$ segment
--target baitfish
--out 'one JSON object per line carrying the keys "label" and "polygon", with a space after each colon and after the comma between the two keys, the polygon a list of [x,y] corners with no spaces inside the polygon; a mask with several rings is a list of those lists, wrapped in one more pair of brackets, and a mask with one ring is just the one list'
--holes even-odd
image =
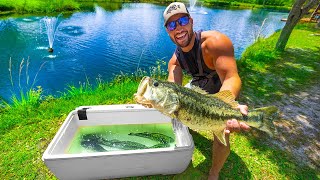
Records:
{"label": "baitfish", "polygon": [[131,141],[122,141],[115,139],[111,139],[113,140],[106,140],[104,141],[104,145],[110,147],[121,149],[128,150],[145,149],[146,149],[150,148],[140,143],[135,142]]}
{"label": "baitfish", "polygon": [[272,120],[278,116],[278,109],[273,106],[254,109],[247,116],[243,116],[237,108],[238,103],[230,91],[222,91],[215,94],[209,94],[198,87],[194,86],[192,89],[186,88],[174,83],[165,81],[155,80],[149,77],[144,77],[140,83],[136,93],[133,95],[136,102],[145,106],[154,108],[166,115],[180,120],[184,124],[191,128],[207,130],[211,130],[224,145],[226,145],[225,135],[224,131],[226,122],[225,121],[229,119],[235,119],[244,121],[251,126],[259,129],[271,135],[275,129],[273,125]]}
{"label": "baitfish", "polygon": [[155,145],[154,145],[148,148],[163,148],[168,147],[171,145],[167,143],[167,144],[160,143]]}
{"label": "baitfish", "polygon": [[103,152],[107,151],[103,146],[116,148],[119,149],[128,150],[142,149],[146,149],[150,148],[140,143],[135,142],[131,141],[122,141],[115,139],[109,140],[104,138],[103,135],[99,134],[95,134],[91,133],[92,134],[86,134],[81,136],[81,141],[80,143],[83,147],[94,150],[98,152]]}
{"label": "baitfish", "polygon": [[86,134],[82,136],[81,137],[81,143],[80,141],[81,146],[87,148],[87,149],[91,149],[98,152],[106,152],[107,150],[102,147],[101,144],[102,144],[104,140],[103,139],[100,135],[96,134]]}
{"label": "baitfish", "polygon": [[174,139],[173,138],[163,134],[159,133],[156,133],[145,132],[141,133],[130,133],[127,135],[136,136],[142,137],[146,138],[156,141],[160,142],[162,144],[166,144],[174,142]]}

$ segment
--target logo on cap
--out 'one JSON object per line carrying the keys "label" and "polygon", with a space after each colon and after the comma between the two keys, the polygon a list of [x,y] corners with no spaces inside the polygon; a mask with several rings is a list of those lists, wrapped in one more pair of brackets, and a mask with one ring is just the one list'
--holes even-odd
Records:
{"label": "logo on cap", "polygon": [[177,10],[179,8],[180,10],[180,5],[177,5],[175,4],[171,6],[170,5],[169,9],[168,9],[166,14],[168,14],[172,12],[170,11]]}

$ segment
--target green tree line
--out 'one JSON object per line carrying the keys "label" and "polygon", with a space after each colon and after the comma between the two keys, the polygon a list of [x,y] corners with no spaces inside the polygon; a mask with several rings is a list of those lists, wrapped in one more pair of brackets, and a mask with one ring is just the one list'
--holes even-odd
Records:
{"label": "green tree line", "polygon": [[[10,12],[21,13],[21,14],[26,13],[47,13],[54,12],[73,11],[82,9],[88,6],[88,3],[104,3],[113,2],[111,3],[117,2],[121,3],[122,2],[137,2],[160,3],[164,3],[166,4],[175,0],[0,0],[0,13]],[[255,7],[254,5],[258,5],[257,7],[262,6],[287,7],[291,7],[295,0],[230,0],[199,0],[198,4],[203,4],[203,5],[212,7],[217,6],[234,7],[232,6],[239,7]],[[187,3],[189,1],[182,0]]]}

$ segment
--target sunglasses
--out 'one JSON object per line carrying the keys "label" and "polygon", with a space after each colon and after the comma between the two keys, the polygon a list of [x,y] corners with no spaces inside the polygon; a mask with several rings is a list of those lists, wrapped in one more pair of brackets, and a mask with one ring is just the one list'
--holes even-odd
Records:
{"label": "sunglasses", "polygon": [[169,22],[166,24],[166,28],[170,31],[171,31],[175,30],[177,26],[177,22],[178,22],[180,26],[186,26],[189,22],[189,18],[188,16],[185,16],[181,17],[178,19],[174,21]]}

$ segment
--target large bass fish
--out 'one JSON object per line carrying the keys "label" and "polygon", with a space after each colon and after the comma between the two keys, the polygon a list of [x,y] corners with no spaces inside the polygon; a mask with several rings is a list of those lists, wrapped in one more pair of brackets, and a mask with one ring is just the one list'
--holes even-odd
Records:
{"label": "large bass fish", "polygon": [[137,92],[134,96],[136,102],[145,106],[152,107],[166,115],[179,120],[184,124],[191,128],[206,130],[212,130],[213,132],[224,145],[228,145],[226,143],[224,130],[226,126],[226,120],[235,119],[246,122],[250,126],[257,128],[272,135],[274,131],[274,127],[272,121],[278,114],[278,109],[273,106],[255,109],[249,112],[248,116],[243,116],[237,108],[239,105],[230,91],[222,91],[215,94],[209,94],[197,87],[190,89],[171,82],[156,80],[149,77],[144,77],[140,83]]}

